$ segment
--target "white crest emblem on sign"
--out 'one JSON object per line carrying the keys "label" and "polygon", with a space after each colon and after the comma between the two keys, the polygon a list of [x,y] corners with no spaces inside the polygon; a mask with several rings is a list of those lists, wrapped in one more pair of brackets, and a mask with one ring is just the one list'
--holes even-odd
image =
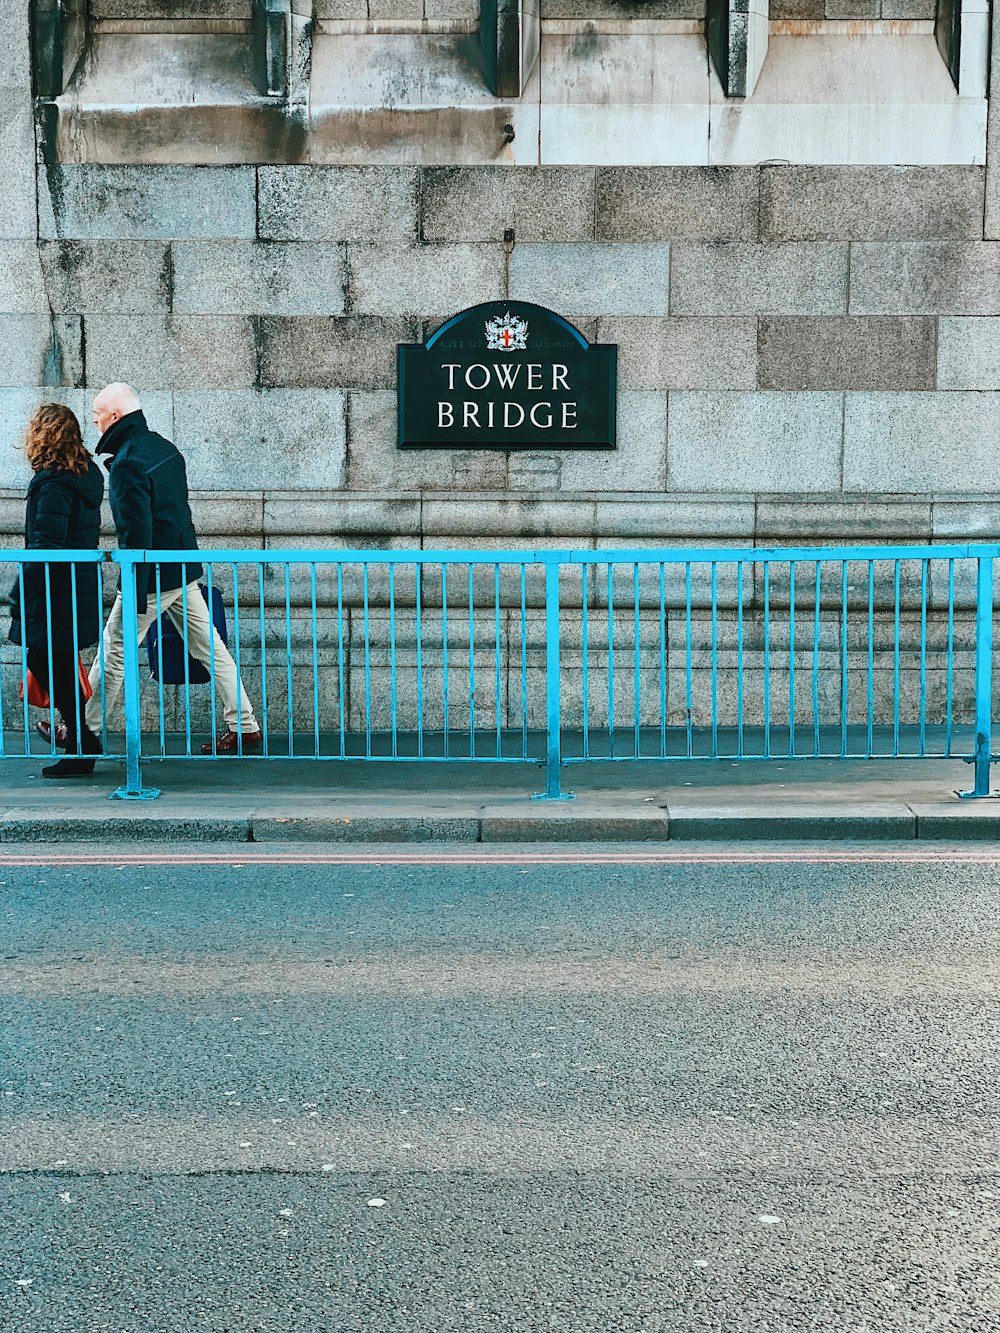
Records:
{"label": "white crest emblem on sign", "polygon": [[508,313],[486,322],[486,345],[488,350],[526,350],[527,344],[528,322]]}

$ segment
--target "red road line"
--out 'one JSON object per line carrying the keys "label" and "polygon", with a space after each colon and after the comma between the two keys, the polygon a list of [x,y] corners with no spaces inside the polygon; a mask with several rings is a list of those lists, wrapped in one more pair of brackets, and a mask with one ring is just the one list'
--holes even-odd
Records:
{"label": "red road line", "polygon": [[445,866],[566,865],[594,866],[717,865],[784,865],[807,864],[844,865],[885,864],[941,865],[947,863],[1000,865],[1000,847],[995,851],[923,851],[897,850],[819,851],[631,852],[624,849],[611,853],[564,852],[540,853],[488,852],[475,853],[403,852],[386,851],[301,853],[282,852],[170,853],[84,853],[63,851],[48,853],[0,853],[0,867],[33,866],[211,866],[252,867],[274,865],[378,866],[383,865]]}

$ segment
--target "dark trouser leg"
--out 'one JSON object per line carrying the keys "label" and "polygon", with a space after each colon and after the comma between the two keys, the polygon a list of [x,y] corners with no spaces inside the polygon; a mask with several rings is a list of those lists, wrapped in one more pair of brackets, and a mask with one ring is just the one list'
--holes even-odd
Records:
{"label": "dark trouser leg", "polygon": [[[52,680],[49,679],[49,655],[47,649],[28,648],[27,665],[39,683],[49,690],[56,708],[67,728],[66,754],[72,755],[80,751],[87,756],[101,753],[100,739],[87,728],[85,720],[85,702],[78,678],[78,660],[75,654],[52,651]],[[80,733],[78,737],[77,722],[78,715],[80,720]]]}

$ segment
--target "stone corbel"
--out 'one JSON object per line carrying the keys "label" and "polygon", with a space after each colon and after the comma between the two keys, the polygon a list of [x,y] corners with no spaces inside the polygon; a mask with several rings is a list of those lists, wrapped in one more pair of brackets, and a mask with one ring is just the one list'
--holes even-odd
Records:
{"label": "stone corbel", "polygon": [[257,86],[262,95],[287,103],[290,108],[300,108],[307,103],[311,65],[313,30],[313,0],[254,0],[254,63]]}
{"label": "stone corbel", "polygon": [[518,98],[523,94],[538,58],[540,46],[540,0],[481,0],[480,27],[486,83],[495,96],[503,98]]}
{"label": "stone corbel", "polygon": [[710,55],[726,96],[736,98],[750,98],[755,88],[767,53],[769,12],[768,0],[709,0],[707,38]]}
{"label": "stone corbel", "polygon": [[45,100],[61,96],[70,82],[85,48],[86,36],[86,0],[32,0],[31,11],[34,95]]}
{"label": "stone corbel", "polygon": [[253,24],[254,71],[259,93],[277,99],[288,99],[290,83],[291,27],[291,0],[254,0]]}

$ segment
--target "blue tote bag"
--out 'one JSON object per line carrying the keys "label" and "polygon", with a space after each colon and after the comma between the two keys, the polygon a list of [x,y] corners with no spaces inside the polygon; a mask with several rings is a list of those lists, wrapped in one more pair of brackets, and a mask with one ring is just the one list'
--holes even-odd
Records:
{"label": "blue tote bag", "polygon": [[[164,684],[185,684],[184,646],[182,638],[169,616],[165,613],[151,625],[146,638],[146,643],[150,673],[154,680],[160,680],[160,662],[162,642],[162,679]],[[218,588],[212,587],[211,614],[213,624],[223,641],[228,647],[228,636],[224,600]],[[191,684],[203,684],[210,682],[210,675],[206,666],[188,653],[188,679]],[[209,600],[207,587],[199,584],[199,590],[207,605]],[[183,604],[180,598],[176,605],[180,609]]]}

